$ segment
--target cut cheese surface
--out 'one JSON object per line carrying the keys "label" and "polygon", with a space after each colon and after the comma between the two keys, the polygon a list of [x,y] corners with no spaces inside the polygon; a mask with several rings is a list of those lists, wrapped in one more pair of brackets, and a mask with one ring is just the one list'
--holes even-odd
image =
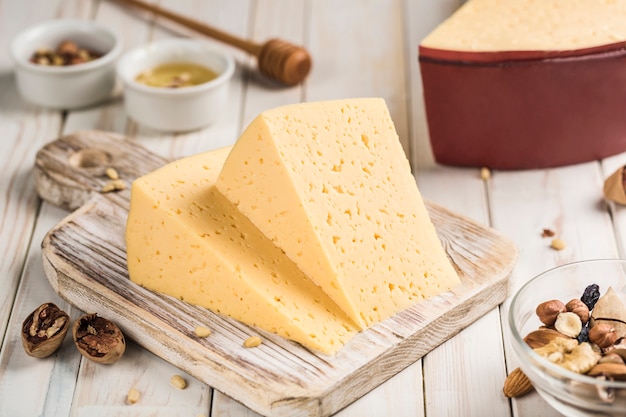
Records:
{"label": "cut cheese surface", "polygon": [[580,1],[562,0],[469,0],[424,39],[419,46],[430,48],[470,52],[511,51],[547,51],[551,50],[564,51],[591,48],[626,41],[626,0],[584,0]]}
{"label": "cut cheese surface", "polygon": [[312,349],[331,354],[341,348],[357,331],[356,325],[277,248],[215,189],[215,181],[230,148],[226,148],[175,161],[160,169],[135,180],[132,185],[131,206],[126,229],[126,237],[129,274],[132,281],[146,288],[166,294],[280,335]]}
{"label": "cut cheese surface", "polygon": [[366,98],[297,104],[265,111],[251,123],[234,146],[226,161],[217,181],[217,189],[279,247],[355,321],[362,327],[370,326],[424,299],[449,290],[460,282],[435,232],[384,101],[376,98]]}

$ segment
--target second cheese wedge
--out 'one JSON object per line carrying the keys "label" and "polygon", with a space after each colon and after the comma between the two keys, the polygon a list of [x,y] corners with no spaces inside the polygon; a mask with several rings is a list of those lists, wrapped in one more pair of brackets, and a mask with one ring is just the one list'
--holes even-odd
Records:
{"label": "second cheese wedge", "polygon": [[335,303],[311,281],[247,219],[216,191],[214,183],[230,149],[226,148],[178,160],[133,182],[131,196],[131,206],[126,229],[126,237],[129,274],[132,281],[149,289],[173,296],[189,303],[199,305],[298,342],[309,348],[331,354],[341,348],[357,331],[357,327]]}
{"label": "second cheese wedge", "polygon": [[362,328],[375,324],[422,300],[449,290],[460,283],[431,222],[385,103],[381,98],[328,101],[290,105],[264,112],[251,123],[232,149],[218,178],[217,188],[227,198],[292,260],[311,280],[317,284]]}

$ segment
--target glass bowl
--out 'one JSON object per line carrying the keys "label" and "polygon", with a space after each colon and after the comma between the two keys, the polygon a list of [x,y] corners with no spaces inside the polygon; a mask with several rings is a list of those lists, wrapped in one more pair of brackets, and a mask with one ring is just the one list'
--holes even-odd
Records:
{"label": "glass bowl", "polygon": [[527,345],[522,338],[542,325],[535,312],[537,306],[544,301],[557,299],[565,303],[572,299],[581,297],[586,287],[591,284],[598,284],[601,297],[610,286],[624,302],[626,298],[626,260],[612,259],[602,259],[577,262],[560,266],[536,276],[527,283],[514,295],[509,309],[508,322],[512,335],[512,345],[520,361],[520,368],[528,377],[539,394],[553,407],[562,414],[569,416],[626,416],[626,382],[601,379],[569,371],[540,356]]}

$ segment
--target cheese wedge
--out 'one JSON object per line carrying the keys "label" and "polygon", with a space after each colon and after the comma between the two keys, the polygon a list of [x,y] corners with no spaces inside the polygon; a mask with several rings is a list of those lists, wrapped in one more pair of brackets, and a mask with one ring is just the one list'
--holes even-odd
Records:
{"label": "cheese wedge", "polygon": [[146,288],[178,298],[189,303],[201,306],[295,341],[309,348],[331,354],[341,348],[357,331],[356,325],[275,246],[225,199],[216,190],[214,185],[221,167],[229,151],[225,149],[200,154],[173,162],[134,181],[132,185],[130,210],[127,223],[126,238],[129,275],[132,281]]}
{"label": "cheese wedge", "polygon": [[368,98],[297,104],[265,111],[251,123],[233,147],[217,180],[217,188],[228,199],[269,238],[313,281],[317,284],[362,328],[370,326],[420,301],[449,290],[460,282],[437,236],[421,197],[387,108],[382,99]]}

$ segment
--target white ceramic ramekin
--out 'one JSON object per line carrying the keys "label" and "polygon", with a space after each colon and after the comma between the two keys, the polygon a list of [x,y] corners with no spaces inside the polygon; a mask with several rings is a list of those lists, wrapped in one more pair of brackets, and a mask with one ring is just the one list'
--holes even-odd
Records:
{"label": "white ceramic ramekin", "polygon": [[[135,49],[123,55],[117,66],[117,73],[124,86],[125,103],[127,114],[139,123],[154,129],[171,132],[192,130],[204,127],[218,120],[228,102],[229,88],[229,81],[234,73],[235,65],[234,59],[229,55],[212,49],[209,45],[197,40],[178,38],[173,38],[152,43]],[[186,62],[206,66],[218,74],[217,78],[205,83],[181,88],[168,88],[147,86],[134,80],[142,72],[168,62]]]}
{"label": "white ceramic ramekin", "polygon": [[[60,19],[44,22],[31,27],[18,34],[13,40],[10,46],[10,52],[16,65],[15,70],[16,80],[19,92],[25,100],[46,107],[58,109],[72,109],[92,105],[109,97],[115,85],[115,63],[121,52],[122,48],[119,37],[110,29],[93,21],[81,20]],[[83,64],[62,66],[49,66],[32,63],[30,59],[33,53],[42,48],[55,49],[63,40],[70,40],[85,48],[97,51],[104,55],[94,60]]]}

